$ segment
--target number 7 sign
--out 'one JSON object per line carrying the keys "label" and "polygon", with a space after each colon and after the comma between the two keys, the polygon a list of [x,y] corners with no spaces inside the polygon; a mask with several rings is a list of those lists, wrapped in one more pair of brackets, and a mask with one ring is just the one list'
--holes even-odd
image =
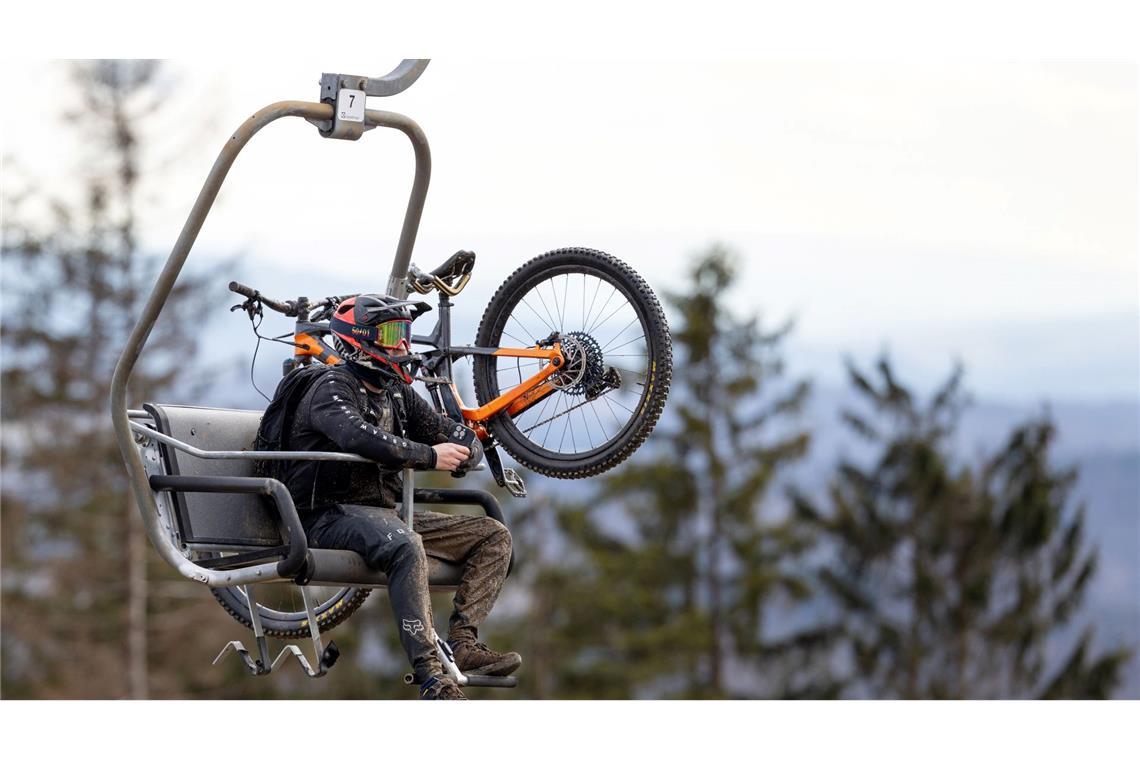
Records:
{"label": "number 7 sign", "polygon": [[342,121],[363,122],[365,117],[365,93],[360,90],[341,89],[338,94],[337,103],[338,118]]}

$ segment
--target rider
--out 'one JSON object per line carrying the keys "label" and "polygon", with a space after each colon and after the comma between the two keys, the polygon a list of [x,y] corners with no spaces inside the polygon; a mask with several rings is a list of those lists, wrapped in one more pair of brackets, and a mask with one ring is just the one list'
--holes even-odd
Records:
{"label": "rider", "polygon": [[476,464],[483,451],[473,430],[435,412],[410,386],[412,379],[406,368],[410,346],[412,320],[431,307],[422,302],[408,302],[384,295],[360,295],[340,303],[330,321],[336,349],[345,362],[329,368],[302,396],[287,437],[292,450],[341,451],[362,455],[376,464],[294,461],[283,468],[282,479],[296,502],[311,547],[357,551],[369,566],[387,574],[389,595],[403,644],[421,687],[421,698],[464,699],[456,683],[444,674],[430,635],[433,626],[428,583],[427,555],[463,566],[449,623],[448,642],[454,652],[456,664],[463,673],[501,676],[513,672],[522,662],[517,652],[496,653],[477,640],[478,629],[501,591],[511,555],[511,536],[505,526],[490,518],[417,511],[412,534],[394,510],[402,497],[402,469],[457,471]]}

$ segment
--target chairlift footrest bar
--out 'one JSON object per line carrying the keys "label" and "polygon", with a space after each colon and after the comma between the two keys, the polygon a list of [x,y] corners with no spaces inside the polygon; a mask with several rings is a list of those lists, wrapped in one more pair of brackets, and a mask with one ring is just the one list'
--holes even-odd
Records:
{"label": "chairlift footrest bar", "polygon": [[266,664],[266,659],[254,659],[242,643],[236,640],[232,640],[226,644],[213,661],[212,664],[216,665],[231,650],[237,653],[241,658],[246,668],[250,675],[259,676],[267,675],[273,670],[273,664]]}
{"label": "chairlift footrest bar", "polygon": [[285,646],[273,662],[274,668],[283,660],[291,656],[295,657],[301,667],[310,678],[322,678],[336,662],[340,654],[339,649],[334,642],[330,642],[328,646],[322,652],[316,668],[310,664],[298,645],[292,644]]}
{"label": "chairlift footrest bar", "polygon": [[[464,683],[459,684],[464,688],[469,687],[514,688],[518,686],[518,678],[515,676],[502,676],[468,675],[463,674]],[[422,680],[417,678],[412,672],[404,675],[404,683],[411,685],[418,685],[422,684]]]}
{"label": "chairlift footrest bar", "polygon": [[516,676],[498,676],[470,675],[465,677],[466,679],[465,687],[482,687],[515,688],[518,684],[518,680]]}
{"label": "chairlift footrest bar", "polygon": [[267,649],[262,659],[255,659],[240,641],[235,640],[227,643],[211,664],[217,664],[232,650],[238,654],[250,675],[259,676],[269,675],[285,659],[294,656],[308,677],[317,678],[323,677],[335,664],[339,658],[340,652],[335,642],[330,642],[321,654],[317,668],[312,666],[302,652],[299,646],[294,644],[286,645],[269,664]]}

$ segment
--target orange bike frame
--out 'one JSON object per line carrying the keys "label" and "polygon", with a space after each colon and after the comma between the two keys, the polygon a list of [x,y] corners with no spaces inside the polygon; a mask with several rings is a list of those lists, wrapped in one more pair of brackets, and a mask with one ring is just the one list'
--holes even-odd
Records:
{"label": "orange bike frame", "polygon": [[[512,417],[518,416],[558,388],[545,381],[561,368],[564,361],[560,343],[555,342],[551,348],[498,348],[489,355],[500,357],[536,358],[547,362],[536,374],[482,406],[473,408],[465,405],[453,383],[452,388],[463,416],[483,438],[486,434],[484,423],[491,417],[505,410]],[[294,357],[299,360],[311,357],[326,364],[339,364],[342,360],[314,335],[301,331],[294,335]]]}
{"label": "orange bike frame", "polygon": [[478,408],[468,408],[461,404],[460,408],[465,419],[473,422],[482,423],[504,409],[512,416],[516,416],[556,389],[545,380],[560,369],[564,360],[561,350],[560,343],[556,342],[551,349],[535,348],[531,349],[509,348],[498,348],[492,355],[498,357],[511,357],[544,359],[548,362],[540,371],[512,389]]}

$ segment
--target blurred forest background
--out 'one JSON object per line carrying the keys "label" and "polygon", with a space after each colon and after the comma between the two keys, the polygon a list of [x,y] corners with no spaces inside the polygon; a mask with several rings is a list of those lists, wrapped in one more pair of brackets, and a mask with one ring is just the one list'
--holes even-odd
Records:
{"label": "blurred forest background", "polygon": [[[1137,450],[1091,466],[1115,469],[1118,488],[1096,491],[1102,531],[1094,538],[1084,484],[1091,474],[1060,452],[1059,425],[1047,408],[1024,419],[988,414],[985,450],[963,451],[960,433],[971,408],[967,373],[948,356],[945,382],[928,394],[910,387],[886,355],[847,360],[848,389],[822,406],[835,412],[825,420],[807,413],[819,396],[784,349],[792,324],[769,324],[723,306],[742,264],[730,251],[715,245],[693,257],[689,286],[665,294],[675,349],[675,385],[664,417],[649,442],[627,464],[602,477],[553,487],[529,474],[530,496],[521,502],[498,490],[515,534],[517,566],[483,635],[492,646],[522,652],[521,686],[513,691],[480,690],[477,698],[1100,698],[1140,695],[1136,661],[1138,599],[1123,600],[1124,629],[1089,605],[1107,535],[1122,534],[1131,576],[1137,576]],[[7,698],[412,698],[386,598],[379,592],[333,635],[344,655],[329,677],[311,681],[291,666],[265,680],[248,678],[235,660],[208,665],[226,640],[252,638],[200,587],[183,579],[158,558],[143,533],[111,431],[107,401],[112,367],[166,254],[141,250],[135,230],[147,201],[139,194],[140,173],[153,166],[142,126],[163,108],[156,62],[103,61],[74,65],[79,105],[68,121],[81,125],[90,156],[75,176],[79,201],[10,177],[17,166],[6,159],[3,217],[2,697]],[[214,367],[199,343],[201,326],[226,306],[219,287],[241,263],[236,256],[224,268],[185,275],[153,335],[131,388],[132,408],[145,399],[194,398],[209,390]],[[821,439],[844,438],[838,458],[813,456]],[[448,598],[440,596],[436,615],[445,620]]]}

